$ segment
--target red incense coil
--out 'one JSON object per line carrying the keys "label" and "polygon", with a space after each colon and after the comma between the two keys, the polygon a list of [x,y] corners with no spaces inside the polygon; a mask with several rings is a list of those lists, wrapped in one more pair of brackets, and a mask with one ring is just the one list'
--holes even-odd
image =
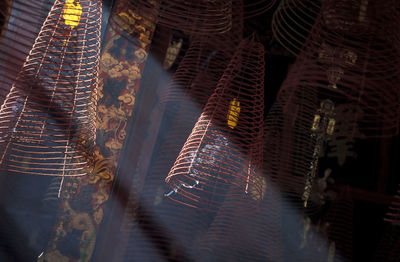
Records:
{"label": "red incense coil", "polygon": [[116,14],[125,9],[154,23],[158,23],[171,28],[181,30],[189,34],[199,35],[218,34],[226,32],[230,30],[232,21],[232,1],[226,0],[217,1],[199,0],[192,0],[188,1],[178,0],[167,1],[161,0],[152,1],[142,0],[122,0],[116,3]]}
{"label": "red incense coil", "polygon": [[56,0],[21,70],[0,110],[1,129],[0,130],[1,166],[9,172],[24,174],[59,176],[69,175],[73,176],[86,175],[88,160],[86,156],[94,142],[96,129],[95,125],[97,96],[97,83],[100,43],[101,8],[101,1],[89,0],[75,2],[68,0],[67,2]]}
{"label": "red incense coil", "polygon": [[277,0],[245,0],[244,3],[244,17],[245,19],[249,19],[260,15],[266,12],[271,9],[274,5],[276,1]]}
{"label": "red incense coil", "polygon": [[391,204],[389,208],[389,210],[386,214],[385,221],[390,222],[391,224],[399,226],[400,224],[400,189],[399,189],[394,197],[394,199]]}
{"label": "red incense coil", "polygon": [[282,0],[279,5],[273,16],[272,23],[272,31],[275,38],[279,43],[291,53],[296,56],[300,53],[303,45],[307,38],[316,18],[320,12],[321,0],[303,1],[305,0]]}
{"label": "red incense coil", "polygon": [[232,185],[244,193],[257,199],[262,193],[262,184],[257,173],[260,169],[262,161],[262,138],[264,70],[264,50],[262,45],[252,40],[243,40],[220,81],[214,93],[208,101],[192,132],[186,142],[166,179],[172,190],[167,196],[179,202],[195,207],[213,209],[218,203],[226,191],[228,186]]}
{"label": "red incense coil", "polygon": [[[329,29],[324,16],[319,15],[306,42],[302,47],[302,51],[287,78],[281,92],[288,98],[284,110],[291,110],[300,104],[304,105],[310,120],[320,102],[325,99],[331,99],[337,108],[352,105],[352,111],[345,114],[338,113],[335,117],[337,122],[346,122],[349,128],[336,131],[336,135],[346,135],[354,137],[373,137],[392,136],[398,133],[399,106],[397,102],[400,96],[397,82],[399,71],[396,66],[399,61],[398,48],[400,32],[397,26],[392,23],[384,26],[385,33],[391,36],[386,38],[380,30],[364,31],[360,30],[359,34],[349,37]],[[369,26],[376,27],[388,17],[396,21],[399,17],[400,13],[397,9],[389,8],[365,18]],[[318,99],[312,101],[301,93],[314,94]],[[326,1],[322,7],[321,15],[328,9],[330,1]],[[371,7],[378,5],[377,1],[369,1]]]}
{"label": "red incense coil", "polygon": [[0,38],[0,103],[3,103],[6,96],[20,71],[44,21],[46,18],[51,7],[51,1],[41,1],[37,0],[31,1],[16,0],[12,1],[1,1],[0,11],[2,18],[0,22],[2,26]]}

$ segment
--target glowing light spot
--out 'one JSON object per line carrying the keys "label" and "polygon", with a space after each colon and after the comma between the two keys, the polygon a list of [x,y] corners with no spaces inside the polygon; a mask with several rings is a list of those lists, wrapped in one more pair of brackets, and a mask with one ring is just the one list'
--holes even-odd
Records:
{"label": "glowing light spot", "polygon": [[75,28],[74,27],[79,25],[80,20],[82,12],[82,8],[79,2],[80,1],[72,0],[66,0],[66,3],[64,7],[63,16],[64,21],[65,19],[65,24],[71,26],[71,28]]}
{"label": "glowing light spot", "polygon": [[230,103],[227,119],[227,123],[230,128],[233,129],[236,127],[239,119],[240,107],[240,103],[235,97]]}

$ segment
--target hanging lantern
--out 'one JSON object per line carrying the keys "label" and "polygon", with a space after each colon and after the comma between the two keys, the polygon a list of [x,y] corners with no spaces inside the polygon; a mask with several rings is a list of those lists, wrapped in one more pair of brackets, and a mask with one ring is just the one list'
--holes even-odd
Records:
{"label": "hanging lantern", "polygon": [[0,162],[3,169],[10,173],[55,176],[78,176],[87,174],[88,157],[95,141],[95,128],[97,93],[97,85],[99,54],[100,49],[101,1],[94,0],[68,1],[56,0],[44,23],[32,49],[0,110],[0,141],[1,155]]}
{"label": "hanging lantern", "polygon": [[[192,132],[187,140],[166,179],[172,190],[165,195],[175,200],[194,207],[213,209],[223,198],[228,187],[232,186],[242,193],[256,200],[260,200],[262,193],[262,182],[257,173],[261,167],[262,157],[262,126],[264,106],[263,98],[264,94],[263,88],[264,82],[264,50],[262,45],[252,40],[243,40],[225,72],[218,84],[214,93],[208,101]],[[235,101],[236,126],[232,128],[227,124],[232,114],[231,101]],[[240,113],[237,108],[240,102]]]}

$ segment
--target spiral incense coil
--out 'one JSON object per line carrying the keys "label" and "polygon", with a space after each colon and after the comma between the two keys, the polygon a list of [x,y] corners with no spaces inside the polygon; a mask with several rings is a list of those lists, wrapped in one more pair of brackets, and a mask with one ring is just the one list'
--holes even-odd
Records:
{"label": "spiral incense coil", "polygon": [[190,206],[204,208],[204,204],[212,209],[218,203],[225,193],[228,186],[232,185],[245,194],[259,199],[262,191],[262,184],[258,174],[262,161],[262,138],[264,70],[264,50],[262,45],[252,40],[243,40],[220,81],[214,93],[208,101],[192,132],[187,140],[166,179],[172,191],[165,195],[177,201],[182,202]]}
{"label": "spiral incense coil", "polygon": [[394,225],[400,225],[400,189],[399,189],[392,202],[389,208],[389,210],[386,214],[385,221],[387,221]]}
{"label": "spiral incense coil", "polygon": [[80,1],[68,0],[64,1],[56,0],[21,70],[0,110],[0,129],[1,167],[9,172],[21,174],[56,176],[75,176],[84,175],[88,172],[86,167],[88,163],[87,155],[94,144],[96,129],[95,125],[97,96],[97,82],[100,44],[101,6],[101,1],[90,0]]}
{"label": "spiral incense coil", "polygon": [[274,5],[276,1],[277,0],[245,0],[244,3],[244,17],[245,19],[249,19],[260,15],[266,12],[271,9]]}
{"label": "spiral incense coil", "polygon": [[49,0],[41,1],[37,0],[29,1],[17,0],[11,1],[5,0],[7,1],[2,1],[0,9],[0,17],[2,17],[0,24],[2,25],[0,37],[0,103],[2,104],[6,96],[10,90],[28,55],[44,21],[46,18],[53,2]]}
{"label": "spiral incense coil", "polygon": [[[302,51],[292,68],[281,90],[285,112],[297,114],[292,110],[301,104],[305,112],[310,118],[321,100],[328,99],[332,100],[338,109],[346,107],[347,112],[338,112],[335,118],[337,122],[343,123],[344,127],[336,129],[334,134],[363,138],[392,136],[398,133],[399,105],[397,101],[400,97],[397,81],[399,74],[397,66],[400,58],[398,51],[400,36],[399,28],[392,23],[385,25],[385,33],[391,35],[385,38],[380,30],[365,31],[351,37],[345,35],[329,29],[326,19],[320,14],[316,20],[308,38],[302,47]],[[385,11],[374,12],[374,16],[368,16],[369,25],[378,25],[386,16],[392,18],[395,22],[399,17],[400,13],[397,9],[389,8]],[[322,6],[321,14],[327,9],[328,0]],[[308,98],[311,94],[319,99],[312,101]],[[370,5],[376,2],[371,0]]]}
{"label": "spiral incense coil", "polygon": [[309,1],[301,0],[282,0],[279,5],[273,16],[272,23],[272,31],[274,36],[279,43],[291,53],[296,56],[299,54],[320,11],[321,0],[313,0]]}
{"label": "spiral incense coil", "polygon": [[224,0],[219,1],[199,0],[189,0],[191,1],[175,0],[170,1],[158,0],[153,1],[145,0],[121,0],[116,3],[116,14],[123,10],[128,10],[136,15],[144,18],[149,21],[175,29],[181,30],[189,34],[198,35],[218,34],[226,32],[230,30],[232,21],[232,1]]}

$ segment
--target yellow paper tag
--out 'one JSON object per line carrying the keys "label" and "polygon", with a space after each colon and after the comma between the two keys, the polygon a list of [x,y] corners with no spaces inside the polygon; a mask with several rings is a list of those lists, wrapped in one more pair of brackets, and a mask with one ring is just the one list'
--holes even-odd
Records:
{"label": "yellow paper tag", "polygon": [[63,17],[65,21],[65,24],[71,26],[71,28],[75,28],[74,27],[79,25],[80,20],[82,12],[82,8],[79,2],[80,1],[72,0],[66,0],[66,3],[64,7],[63,13]]}
{"label": "yellow paper tag", "polygon": [[239,119],[240,107],[240,103],[235,97],[230,103],[229,110],[227,118],[227,123],[230,128],[233,129],[236,127]]}

